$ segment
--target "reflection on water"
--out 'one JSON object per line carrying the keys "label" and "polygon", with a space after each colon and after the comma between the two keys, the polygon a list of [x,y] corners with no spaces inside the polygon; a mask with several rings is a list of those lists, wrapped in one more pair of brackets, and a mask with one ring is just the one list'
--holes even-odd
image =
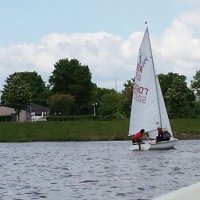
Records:
{"label": "reflection on water", "polygon": [[131,142],[125,141],[113,142],[66,142],[56,143],[52,142],[40,143],[0,143],[0,199],[6,200],[7,199],[44,199],[61,200],[67,199],[71,200],[75,199],[88,200],[122,199],[127,200],[147,200],[178,188],[200,181],[200,157],[198,153],[200,150],[200,141],[179,141],[175,150],[157,151],[129,151],[128,148]]}

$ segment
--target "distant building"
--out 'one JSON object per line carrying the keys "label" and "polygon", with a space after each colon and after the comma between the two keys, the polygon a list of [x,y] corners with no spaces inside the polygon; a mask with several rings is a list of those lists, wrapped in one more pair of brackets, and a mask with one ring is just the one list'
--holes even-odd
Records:
{"label": "distant building", "polygon": [[[37,104],[31,103],[26,109],[21,111],[19,117],[19,122],[26,122],[30,121],[34,122],[39,121],[46,121],[46,117],[49,116],[50,112],[50,108],[43,106]],[[16,122],[17,120],[17,114],[13,108],[8,107],[4,106],[0,106],[0,116],[9,116],[11,117],[11,121]]]}
{"label": "distant building", "polygon": [[50,115],[50,108],[40,105],[32,103],[27,107],[26,111],[29,113],[29,121],[35,122],[36,121],[46,121],[46,117]]}
{"label": "distant building", "polygon": [[[16,122],[17,120],[17,115],[14,109],[9,107],[4,106],[0,106],[0,116],[11,116],[11,120],[12,122]],[[24,110],[23,109],[20,113],[19,117],[19,121],[22,122],[23,122],[27,121],[28,115],[28,113]]]}

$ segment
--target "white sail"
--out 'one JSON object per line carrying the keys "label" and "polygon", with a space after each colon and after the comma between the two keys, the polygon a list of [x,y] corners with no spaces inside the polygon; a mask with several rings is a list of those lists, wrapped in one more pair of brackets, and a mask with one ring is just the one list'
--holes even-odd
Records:
{"label": "white sail", "polygon": [[[156,83],[158,98],[158,103],[160,115],[160,126],[158,127],[162,127],[163,130],[167,130],[171,135],[172,137],[173,135],[169,119],[166,108],[162,92],[159,81],[158,76],[156,76]],[[149,131],[149,134],[150,138],[154,138],[155,139],[158,134],[157,130],[153,129],[155,130]]]}
{"label": "white sail", "polygon": [[[152,133],[156,131],[158,127],[166,128],[171,134],[171,128],[165,105],[162,94],[159,82],[157,77],[155,71],[149,36],[148,29],[147,27],[144,35],[139,51],[135,77],[135,84],[133,94],[131,113],[129,129],[129,135],[133,135],[142,129],[145,129],[145,133],[146,132]],[[153,138],[157,137],[155,134]]]}
{"label": "white sail", "polygon": [[161,126],[163,129],[167,129],[167,130],[173,137],[173,134],[170,123],[166,108],[162,92],[159,81],[157,76],[156,75],[156,79],[158,91],[159,104],[161,117]]}

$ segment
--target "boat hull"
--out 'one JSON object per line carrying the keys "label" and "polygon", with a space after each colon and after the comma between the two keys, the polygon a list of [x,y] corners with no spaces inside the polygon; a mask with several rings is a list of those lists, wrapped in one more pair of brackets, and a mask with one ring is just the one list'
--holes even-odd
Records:
{"label": "boat hull", "polygon": [[191,200],[189,199],[194,200],[199,200],[200,198],[200,182],[186,187],[184,187],[178,190],[173,191],[159,197],[152,199],[153,200]]}
{"label": "boat hull", "polygon": [[142,143],[141,145],[141,149],[139,149],[139,148],[138,144],[132,144],[129,148],[129,150],[134,151],[134,150],[149,150],[150,146],[150,144],[148,143]]}
{"label": "boat hull", "polygon": [[153,141],[149,141],[150,146],[149,150],[162,150],[169,149],[173,149],[177,142],[177,139],[173,138],[173,139],[168,141],[156,142],[155,140]]}

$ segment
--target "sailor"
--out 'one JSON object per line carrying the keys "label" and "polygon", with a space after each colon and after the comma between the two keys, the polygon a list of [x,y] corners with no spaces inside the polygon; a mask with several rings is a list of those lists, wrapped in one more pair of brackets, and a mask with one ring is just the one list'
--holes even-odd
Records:
{"label": "sailor", "polygon": [[133,144],[137,143],[140,151],[141,149],[141,144],[143,135],[145,131],[144,129],[141,129],[138,133],[134,134],[132,138],[132,144]]}
{"label": "sailor", "polygon": [[163,132],[162,128],[159,127],[157,128],[158,132],[158,136],[156,138],[156,142],[160,142],[163,141]]}
{"label": "sailor", "polygon": [[171,137],[171,135],[168,131],[167,129],[163,129],[163,141],[169,141]]}

